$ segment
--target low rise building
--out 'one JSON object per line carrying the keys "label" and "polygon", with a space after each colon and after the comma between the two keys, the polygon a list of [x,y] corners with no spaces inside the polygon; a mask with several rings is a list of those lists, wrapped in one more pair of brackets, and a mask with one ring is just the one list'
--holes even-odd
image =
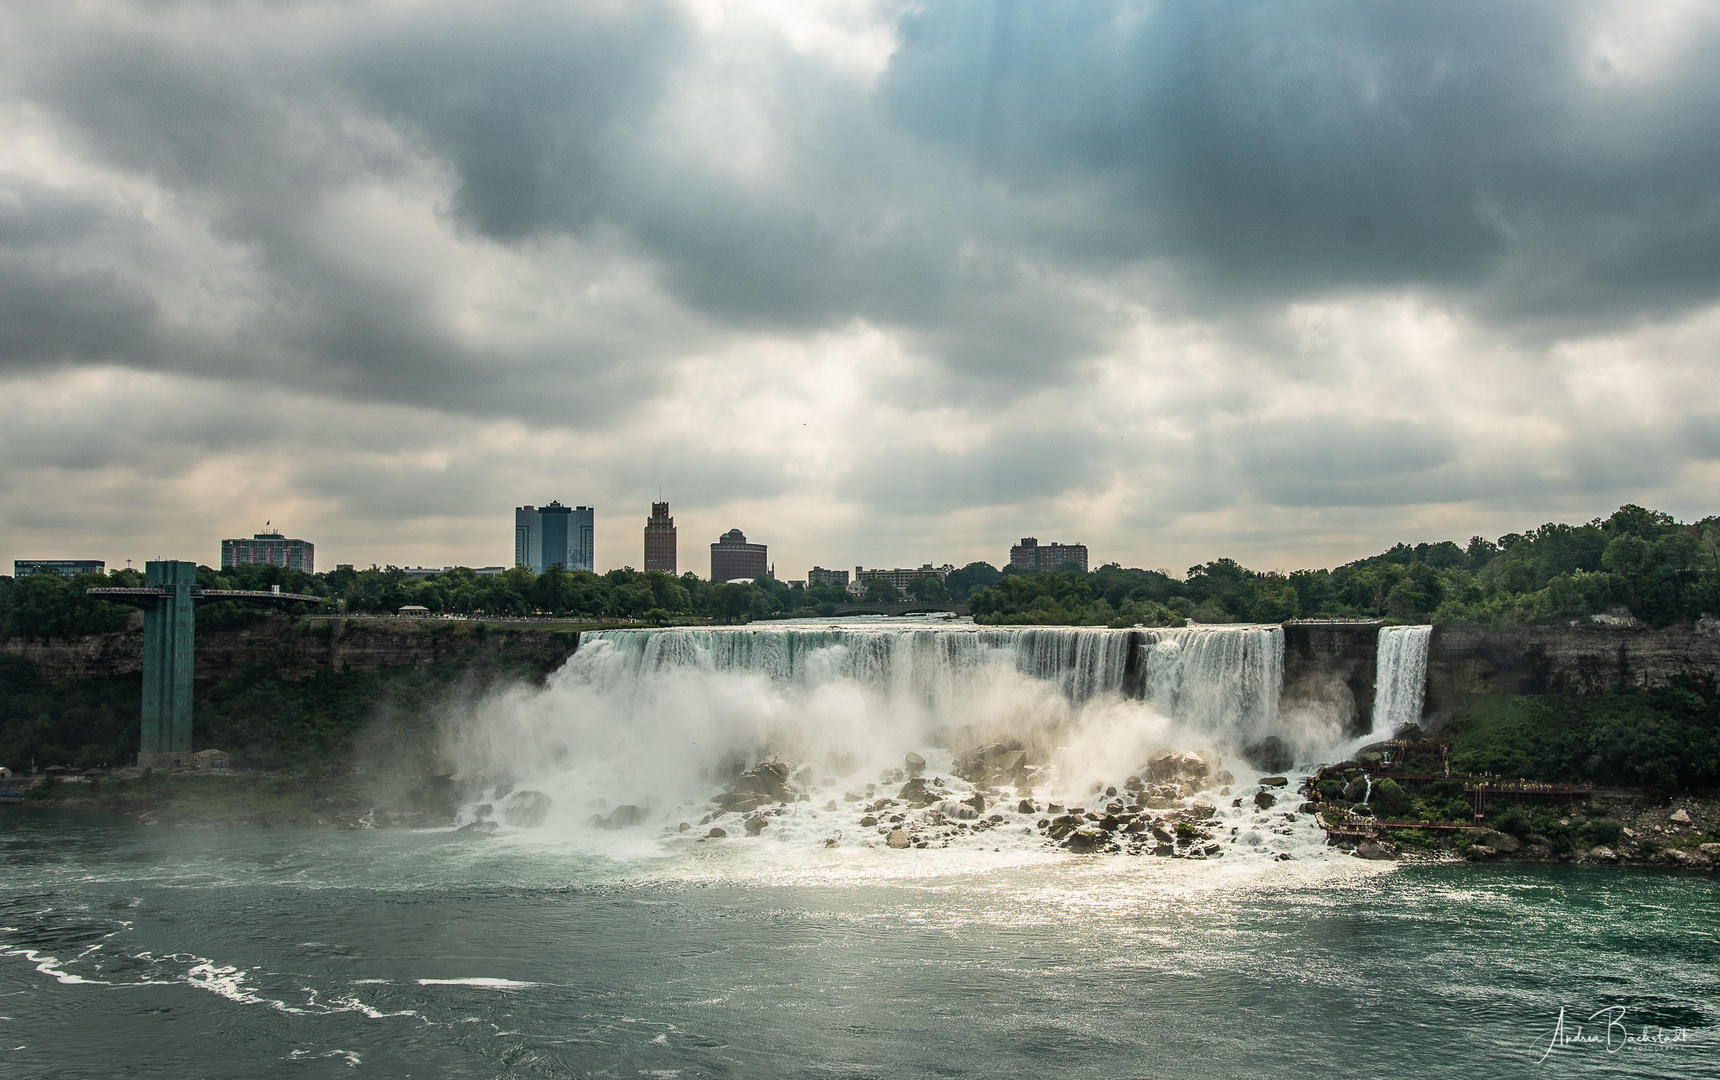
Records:
{"label": "low rise building", "polygon": [[1088,571],[1088,550],[1084,544],[1062,544],[1054,542],[1043,545],[1034,537],[1025,537],[1016,545],[1011,547],[1009,565],[1017,569],[1034,572],[1053,572],[1069,564],[1076,566],[1084,573]]}
{"label": "low rise building", "polygon": [[51,572],[66,577],[74,577],[88,573],[105,573],[105,561],[99,560],[22,559],[14,561],[14,578],[21,578],[39,572]]}
{"label": "low rise building", "polygon": [[314,545],[301,539],[287,538],[283,534],[269,529],[266,524],[265,532],[253,535],[251,539],[230,539],[222,541],[221,554],[222,569],[229,569],[243,565],[273,565],[314,574]]}
{"label": "low rise building", "polygon": [[809,587],[822,587],[847,588],[850,580],[849,570],[831,570],[816,566],[809,571],[807,583]]}
{"label": "low rise building", "polygon": [[768,557],[768,545],[748,543],[744,534],[737,528],[731,530],[710,546],[711,556],[711,582],[727,582],[739,580],[750,580],[770,576]]}
{"label": "low rise building", "polygon": [[928,563],[917,569],[865,569],[856,565],[854,572],[854,583],[858,588],[851,587],[850,591],[864,596],[867,586],[875,582],[887,583],[905,594],[916,579],[933,577],[943,582],[956,568],[950,564],[936,567]]}

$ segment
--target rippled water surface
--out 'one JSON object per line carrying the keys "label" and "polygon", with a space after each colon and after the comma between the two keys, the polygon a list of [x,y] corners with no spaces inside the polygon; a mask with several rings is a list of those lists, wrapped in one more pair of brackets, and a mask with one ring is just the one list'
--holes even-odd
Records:
{"label": "rippled water surface", "polygon": [[[149,828],[73,814],[15,810],[0,815],[0,1076],[234,1076],[1129,1077],[1490,1077],[1510,1075],[1720,1076],[1720,901],[1711,877],[1568,867],[1386,867],[1341,859],[1178,861],[1023,853],[861,850],[777,854],[766,839],[665,849],[646,836],[561,839],[518,835]],[[1649,1023],[1673,1041],[1562,1045],[1542,1060],[1563,1007],[1568,1033],[1605,1034],[1605,1007],[1620,1007],[1633,1038]]]}

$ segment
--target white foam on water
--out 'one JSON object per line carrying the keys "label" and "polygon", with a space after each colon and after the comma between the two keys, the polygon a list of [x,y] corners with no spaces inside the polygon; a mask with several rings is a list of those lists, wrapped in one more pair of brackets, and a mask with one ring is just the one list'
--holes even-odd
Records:
{"label": "white foam on water", "polygon": [[484,977],[471,977],[467,978],[441,979],[417,979],[418,986],[462,986],[505,990],[534,988],[540,984],[533,982],[525,982],[500,978]]}

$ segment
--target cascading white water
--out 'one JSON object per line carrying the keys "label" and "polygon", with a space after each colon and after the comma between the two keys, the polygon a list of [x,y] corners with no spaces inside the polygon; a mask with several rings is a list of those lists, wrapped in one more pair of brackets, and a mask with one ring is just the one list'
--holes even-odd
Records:
{"label": "cascading white water", "polygon": [[962,748],[1011,739],[1035,747],[1068,785],[1120,780],[1156,749],[1235,748],[1259,737],[1275,724],[1283,655],[1282,629],[1253,626],[1144,630],[1085,628],[896,628],[845,626],[600,631],[584,635],[579,650],[541,691],[520,689],[485,700],[470,723],[459,725],[452,755],[475,772],[521,777],[579,773],[585,790],[629,802],[643,790],[660,800],[693,797],[739,763],[773,752],[821,763],[838,776],[900,764],[904,752]]}
{"label": "cascading white water", "polygon": [[[1251,772],[1235,751],[1283,726],[1277,710],[1285,648],[1281,627],[1239,626],[1160,629],[926,627],[827,625],[606,631],[584,634],[579,649],[542,689],[521,687],[485,698],[453,731],[449,752],[465,774],[547,793],[549,832],[626,845],[638,832],[611,828],[610,812],[691,840],[716,827],[735,835],[744,812],[716,821],[712,797],[742,770],[769,756],[790,762],[799,799],[771,811],[768,828],[791,849],[878,845],[892,826],[867,815],[881,797],[899,795],[907,753],[919,754],[947,800],[976,790],[954,772],[956,753],[997,743],[1021,747],[1029,767],[1032,813],[1006,800],[970,839],[996,847],[1010,833],[1015,850],[1037,850],[1046,837],[1033,825],[1051,804],[1105,800],[1163,750],[1202,752],[1211,789],[1182,787],[1180,805],[1207,789],[1231,844],[1266,860],[1319,849],[1324,837],[1311,823],[1262,813],[1252,797],[1232,801],[1225,787]],[[470,809],[472,827],[510,807],[489,783]],[[962,808],[943,801],[945,843]],[[606,829],[582,829],[595,817]]]}
{"label": "cascading white water", "polygon": [[1371,740],[1390,738],[1395,731],[1407,724],[1420,723],[1424,699],[1427,661],[1432,626],[1382,626],[1377,637],[1376,681]]}

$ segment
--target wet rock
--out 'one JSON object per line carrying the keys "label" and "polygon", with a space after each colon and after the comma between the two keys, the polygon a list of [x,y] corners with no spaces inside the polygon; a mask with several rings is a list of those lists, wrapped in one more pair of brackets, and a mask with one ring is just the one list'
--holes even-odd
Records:
{"label": "wet rock", "polygon": [[793,774],[792,779],[794,782],[803,786],[809,785],[813,776],[813,772],[809,766],[803,766],[800,770]]}
{"label": "wet rock", "polygon": [[1393,852],[1385,846],[1372,840],[1363,840],[1357,846],[1355,853],[1359,858],[1374,860],[1388,860],[1394,858]]}
{"label": "wet rock", "polygon": [[1476,846],[1484,846],[1497,853],[1510,854],[1517,852],[1522,847],[1517,838],[1508,834],[1492,830],[1486,830],[1476,837]]}
{"label": "wet rock", "polygon": [[1272,794],[1266,791],[1260,791],[1255,794],[1253,798],[1254,805],[1259,809],[1263,810],[1268,809],[1276,804],[1276,797]]}
{"label": "wet rock", "polygon": [[899,791],[896,797],[911,803],[924,799],[927,795],[927,787],[928,781],[923,777],[914,777],[906,782]]}
{"label": "wet rock", "polygon": [[1029,799],[1023,799],[1018,803],[1017,810],[1018,813],[1027,814],[1032,814],[1036,812],[1036,808],[1033,802]]}
{"label": "wet rock", "polygon": [[707,838],[714,839],[718,839],[725,838],[728,834],[726,830],[720,827],[713,827],[707,834]]}
{"label": "wet rock", "polygon": [[1669,816],[1669,821],[1675,825],[1688,826],[1693,825],[1693,820],[1686,809],[1680,808]]}
{"label": "wet rock", "polygon": [[1211,771],[1209,763],[1199,754],[1168,751],[1149,759],[1146,771],[1147,779],[1163,784],[1179,784],[1185,782],[1204,781]]}
{"label": "wet rock", "polygon": [[743,827],[747,835],[751,837],[756,837],[768,826],[768,819],[760,815],[755,815],[743,821]]}
{"label": "wet rock", "polygon": [[945,817],[960,820],[975,820],[979,815],[970,804],[951,801],[946,801],[936,804],[935,811]]}
{"label": "wet rock", "polygon": [[1152,850],[1152,855],[1163,857],[1168,857],[1174,854],[1174,846],[1170,843],[1159,843]]}
{"label": "wet rock", "polygon": [[1221,770],[1213,776],[1213,783],[1222,787],[1227,787],[1235,784],[1236,780],[1234,775],[1229,770]]}
{"label": "wet rock", "polygon": [[1360,802],[1368,792],[1368,781],[1364,778],[1358,777],[1347,784],[1343,790],[1342,795],[1347,802]]}
{"label": "wet rock", "polygon": [[1698,845],[1698,850],[1707,855],[1712,859],[1720,859],[1720,843],[1709,842]]}
{"label": "wet rock", "polygon": [[1175,838],[1174,833],[1159,823],[1153,823],[1150,828],[1153,837],[1162,843],[1172,843]]}
{"label": "wet rock", "polygon": [[1272,787],[1274,788],[1287,786],[1288,782],[1287,778],[1283,776],[1267,776],[1260,779],[1260,785],[1264,787]]}
{"label": "wet rock", "polygon": [[489,818],[493,812],[493,804],[486,803],[474,807],[473,812],[475,820],[483,820]]}
{"label": "wet rock", "polygon": [[610,830],[636,826],[642,824],[645,819],[645,811],[637,805],[626,804],[617,807],[605,818],[600,819],[600,827]]}
{"label": "wet rock", "polygon": [[1604,863],[1616,863],[1619,857],[1616,851],[1609,847],[1602,845],[1598,845],[1585,853],[1583,857],[1584,861],[1588,861]]}
{"label": "wet rock", "polygon": [[1295,762],[1280,738],[1276,736],[1268,736],[1259,742],[1244,746],[1241,752],[1244,759],[1253,767],[1263,772],[1276,773],[1290,769]]}
{"label": "wet rock", "polygon": [[1364,751],[1356,755],[1356,760],[1363,765],[1369,767],[1376,767],[1381,765],[1384,760],[1384,756],[1382,752],[1376,751]]}
{"label": "wet rock", "polygon": [[921,776],[925,770],[926,762],[922,756],[910,751],[904,758],[904,766],[909,778],[916,778]]}
{"label": "wet rock", "polygon": [[503,804],[503,819],[509,826],[530,828],[542,825],[552,804],[550,797],[542,792],[530,790],[520,790],[512,793]]}
{"label": "wet rock", "polygon": [[845,802],[861,802],[865,801],[865,796],[859,792],[850,791],[845,793],[843,797]]}
{"label": "wet rock", "polygon": [[499,802],[507,797],[514,789],[514,784],[505,782],[497,785],[492,793],[492,799]]}
{"label": "wet rock", "polygon": [[721,793],[713,797],[711,801],[723,809],[738,812],[746,812],[757,807],[760,801],[756,793],[742,790]]}
{"label": "wet rock", "polygon": [[1063,846],[1075,854],[1083,854],[1095,852],[1101,848],[1107,841],[1106,835],[1101,831],[1089,828],[1085,828],[1076,831],[1069,835]]}
{"label": "wet rock", "polygon": [[687,832],[691,827],[688,822],[683,821],[679,823],[677,832]]}
{"label": "wet rock", "polygon": [[1193,847],[1188,851],[1188,857],[1199,858],[1210,858],[1219,856],[1222,852],[1221,845],[1215,842],[1211,842]]}
{"label": "wet rock", "polygon": [[1211,802],[1202,800],[1194,802],[1184,814],[1192,820],[1203,820],[1215,817],[1217,813],[1217,807]]}
{"label": "wet rock", "polygon": [[983,795],[977,793],[962,802],[971,807],[978,813],[984,814],[986,807],[986,802]]}
{"label": "wet rock", "polygon": [[860,822],[862,827],[871,827],[876,826],[878,822],[878,818],[874,816],[869,815],[862,818]]}
{"label": "wet rock", "polygon": [[906,829],[897,829],[890,832],[886,840],[887,846],[893,849],[906,849],[912,842],[912,837]]}
{"label": "wet rock", "polygon": [[497,822],[490,820],[479,820],[459,827],[456,831],[462,833],[488,834],[497,831],[499,827]]}

